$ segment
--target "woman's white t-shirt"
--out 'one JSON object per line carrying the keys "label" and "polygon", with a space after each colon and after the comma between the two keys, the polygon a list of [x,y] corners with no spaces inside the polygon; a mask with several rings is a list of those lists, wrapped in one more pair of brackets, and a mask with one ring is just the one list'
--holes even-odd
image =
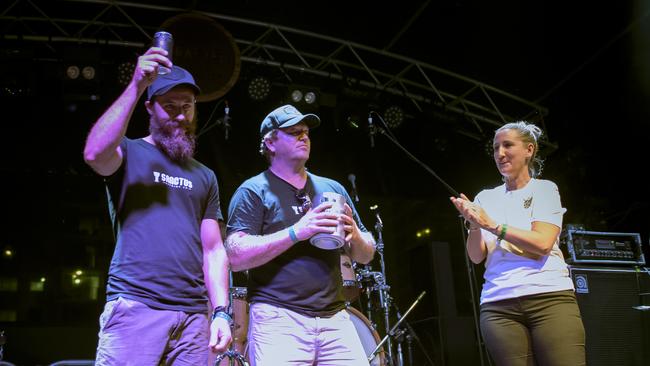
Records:
{"label": "woman's white t-shirt", "polygon": [[[559,235],[554,244],[552,251],[544,257],[523,251],[515,245],[504,240],[498,240],[495,235],[485,230],[481,230],[488,252],[485,265],[484,282],[480,304],[535,294],[574,289],[573,283],[559,246]],[[547,180],[531,179],[524,188],[508,192],[504,184],[495,188],[481,191],[476,197],[474,202],[482,207],[495,222],[522,229],[530,230],[534,221],[550,223],[561,228],[563,215],[567,210],[561,206],[559,191],[555,183]]]}

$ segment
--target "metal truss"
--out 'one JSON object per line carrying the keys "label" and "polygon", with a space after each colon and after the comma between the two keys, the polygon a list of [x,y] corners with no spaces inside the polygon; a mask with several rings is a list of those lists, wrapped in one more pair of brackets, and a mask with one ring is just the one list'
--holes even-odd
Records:
{"label": "metal truss", "polygon": [[[280,69],[290,83],[294,77],[309,75],[342,82],[350,86],[361,87],[405,98],[419,111],[432,108],[464,116],[473,127],[463,133],[476,138],[483,135],[485,125],[500,126],[507,121],[532,118],[542,123],[549,110],[539,104],[466,76],[402,55],[341,39],[289,27],[214,13],[199,2],[193,2],[193,8],[177,6],[180,1],[139,1],[135,2],[102,0],[16,0],[0,10],[0,24],[3,39],[46,42],[48,46],[56,48],[61,43],[80,43],[141,48],[150,43],[151,36],[165,20],[177,14],[192,12],[213,18],[232,34],[241,52],[240,60],[250,65],[263,65]],[[546,145],[556,149],[556,144],[545,141]]]}

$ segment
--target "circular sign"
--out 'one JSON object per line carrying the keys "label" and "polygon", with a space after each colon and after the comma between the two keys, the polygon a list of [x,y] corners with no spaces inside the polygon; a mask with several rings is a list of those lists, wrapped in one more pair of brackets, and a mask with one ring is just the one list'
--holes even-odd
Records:
{"label": "circular sign", "polygon": [[236,82],[240,73],[240,52],[231,34],[213,19],[199,14],[188,13],[175,16],[167,20],[162,24],[161,29],[172,34],[174,40],[173,63],[186,69],[193,75],[197,84],[203,92],[196,98],[199,102],[216,100],[226,94]]}

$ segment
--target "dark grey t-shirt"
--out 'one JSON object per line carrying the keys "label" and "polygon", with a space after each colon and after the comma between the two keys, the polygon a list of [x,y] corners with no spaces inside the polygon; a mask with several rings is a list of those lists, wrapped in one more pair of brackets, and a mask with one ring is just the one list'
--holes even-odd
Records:
{"label": "dark grey t-shirt", "polygon": [[[262,302],[280,306],[310,316],[330,316],[344,307],[344,299],[341,292],[342,282],[340,267],[340,252],[336,250],[324,250],[311,245],[308,240],[296,244],[266,264],[249,270],[248,285],[248,301],[253,302]],[[230,202],[229,208],[227,233],[242,232],[252,235],[266,235],[282,230],[296,223],[304,214],[301,209],[301,202],[297,197],[298,189],[274,174],[269,169],[247,180],[237,189]],[[313,199],[317,194],[328,191],[342,194],[352,208],[355,221],[362,231],[367,231],[362,224],[349,196],[344,187],[336,181],[309,173],[304,191]]]}
{"label": "dark grey t-shirt", "polygon": [[123,164],[115,174],[107,179],[109,206],[117,239],[115,251],[110,266],[107,289],[107,299],[111,300],[121,296],[142,302],[154,308],[192,312],[207,312],[207,292],[205,288],[203,270],[203,253],[200,235],[200,226],[203,219],[221,220],[217,179],[212,170],[193,159],[182,165],[175,163],[156,147],[141,139],[133,140],[124,137],[121,146],[124,156]]}

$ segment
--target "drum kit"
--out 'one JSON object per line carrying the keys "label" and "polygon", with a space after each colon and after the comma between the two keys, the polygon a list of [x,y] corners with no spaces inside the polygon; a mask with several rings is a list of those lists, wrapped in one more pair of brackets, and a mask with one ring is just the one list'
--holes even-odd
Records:
{"label": "drum kit", "polygon": [[[370,366],[404,366],[400,341],[405,338],[409,341],[409,354],[410,352],[410,337],[401,337],[408,330],[398,328],[404,319],[422,297],[424,293],[412,304],[410,309],[403,315],[397,312],[398,322],[390,328],[390,310],[392,303],[392,299],[389,293],[390,287],[386,282],[385,269],[383,254],[382,224],[376,205],[370,208],[375,212],[377,220],[375,228],[378,235],[376,247],[382,271],[372,271],[372,267],[368,265],[357,265],[348,255],[341,251],[340,261],[343,295],[346,302],[346,309],[354,325],[366,354]],[[246,287],[231,287],[230,292],[234,323],[233,330],[233,341],[229,350],[223,354],[217,356],[215,362],[209,362],[217,366],[248,366],[246,355],[249,308],[246,299],[247,291]],[[383,340],[379,335],[377,323],[374,319],[382,322],[385,327]],[[393,356],[391,338],[399,340],[394,359]],[[359,308],[365,308],[365,314],[360,310],[352,306],[357,303]],[[362,304],[362,294],[366,301],[366,305]],[[378,319],[379,312],[383,319]]]}
{"label": "drum kit", "polygon": [[[350,305],[360,299],[362,293],[366,294],[379,289],[375,281],[382,278],[381,273],[368,271],[364,268],[355,271],[355,266],[347,255],[341,254],[341,267],[344,297],[346,301],[346,309],[355,327],[367,356],[370,356],[381,340],[375,324],[361,311]],[[247,336],[249,317],[249,307],[246,299],[247,287],[230,287],[233,323],[232,334],[233,338],[231,348],[225,353],[218,356],[212,364],[220,366],[228,366],[233,365],[248,366],[246,355]],[[369,364],[372,366],[387,366],[385,353],[382,348]],[[367,309],[369,313],[373,309]]]}
{"label": "drum kit", "polygon": [[[343,253],[341,255],[341,270],[343,285],[343,294],[346,301],[346,308],[354,324],[362,344],[367,356],[371,356],[381,339],[376,329],[377,325],[372,322],[373,316],[376,306],[372,300],[372,294],[383,290],[386,286],[383,280],[383,276],[381,272],[373,272],[370,267],[364,266],[358,266],[352,262],[349,256]],[[383,347],[370,361],[370,366],[386,366],[386,356]],[[360,301],[363,293],[367,299],[366,311],[367,317],[359,310],[351,305]]]}

